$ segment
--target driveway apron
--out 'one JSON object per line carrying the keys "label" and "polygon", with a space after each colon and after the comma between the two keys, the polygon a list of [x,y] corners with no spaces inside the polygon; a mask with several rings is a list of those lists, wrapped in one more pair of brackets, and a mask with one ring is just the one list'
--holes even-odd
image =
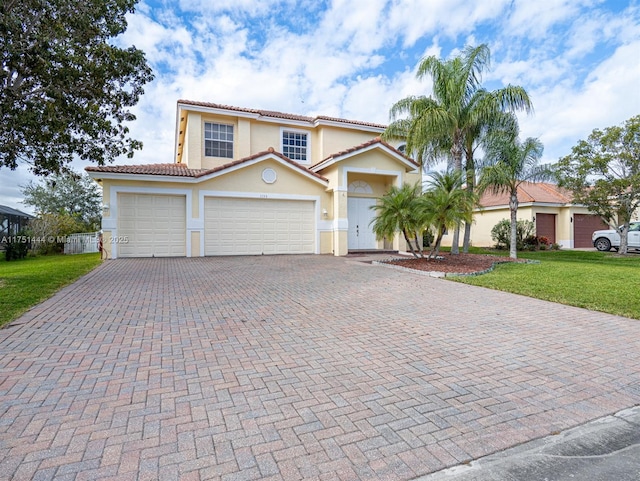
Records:
{"label": "driveway apron", "polygon": [[455,283],[332,256],[273,256],[177,259],[123,259],[109,261],[0,331],[0,479],[37,480],[255,480],[407,480],[553,433],[640,403],[640,321],[633,320]]}

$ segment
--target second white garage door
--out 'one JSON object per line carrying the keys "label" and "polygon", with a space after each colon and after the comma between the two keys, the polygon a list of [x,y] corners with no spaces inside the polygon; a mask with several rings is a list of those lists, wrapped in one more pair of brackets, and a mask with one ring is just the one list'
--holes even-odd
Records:
{"label": "second white garage door", "polygon": [[297,200],[259,199],[208,197],[205,201],[204,221],[205,255],[239,255],[298,254],[315,252],[315,241],[314,202]]}
{"label": "second white garage door", "polygon": [[186,255],[186,196],[121,193],[118,196],[118,257],[173,257]]}

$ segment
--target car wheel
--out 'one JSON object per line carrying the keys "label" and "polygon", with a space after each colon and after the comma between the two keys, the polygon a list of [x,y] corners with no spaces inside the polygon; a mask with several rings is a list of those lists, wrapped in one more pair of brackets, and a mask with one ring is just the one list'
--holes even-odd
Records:
{"label": "car wheel", "polygon": [[602,252],[610,251],[611,247],[611,245],[610,241],[606,238],[601,237],[595,240],[594,245],[598,251],[604,251]]}

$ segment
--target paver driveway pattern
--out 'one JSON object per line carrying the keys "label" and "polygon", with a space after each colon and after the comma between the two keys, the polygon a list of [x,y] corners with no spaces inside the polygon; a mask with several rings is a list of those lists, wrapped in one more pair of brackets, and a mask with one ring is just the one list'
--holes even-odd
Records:
{"label": "paver driveway pattern", "polygon": [[406,480],[633,406],[640,401],[640,322],[328,256],[179,259],[137,259],[109,261],[0,332],[0,478],[22,480],[273,479],[357,480],[362,479]]}

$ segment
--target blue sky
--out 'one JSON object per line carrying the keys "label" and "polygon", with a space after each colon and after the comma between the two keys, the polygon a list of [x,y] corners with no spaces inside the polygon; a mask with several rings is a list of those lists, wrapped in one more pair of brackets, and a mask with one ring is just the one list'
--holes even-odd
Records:
{"label": "blue sky", "polygon": [[[117,40],[123,46],[133,45],[144,50],[157,76],[134,111],[138,119],[130,125],[132,136],[144,142],[144,148],[131,159],[119,159],[118,164],[172,162],[176,100],[186,99],[309,115],[326,115],[387,124],[390,105],[407,95],[430,94],[431,86],[428,80],[416,81],[414,68],[423,56],[452,57],[467,45],[489,44],[492,54],[491,70],[484,75],[484,85],[492,90],[510,84],[526,87],[534,104],[535,114],[520,116],[522,137],[538,137],[545,146],[544,162],[553,162],[565,155],[578,140],[586,138],[593,129],[619,124],[640,112],[640,0],[297,0],[142,0],[129,18],[129,30]],[[0,203],[24,210],[18,186],[33,178],[24,166],[16,171],[0,170]],[[73,167],[81,171],[87,164],[77,163]]]}

